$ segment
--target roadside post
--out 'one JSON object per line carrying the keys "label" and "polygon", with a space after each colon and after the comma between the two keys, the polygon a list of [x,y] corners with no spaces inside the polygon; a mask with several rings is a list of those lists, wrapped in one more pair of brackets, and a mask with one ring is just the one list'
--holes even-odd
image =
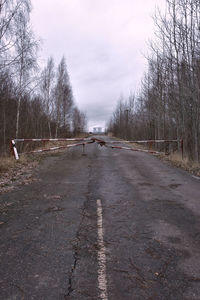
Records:
{"label": "roadside post", "polygon": [[17,150],[15,142],[15,140],[11,140],[10,146],[12,151],[14,155],[16,160],[19,160],[19,156]]}
{"label": "roadside post", "polygon": [[82,144],[82,156],[86,156],[85,149],[85,144]]}
{"label": "roadside post", "polygon": [[182,161],[184,157],[184,143],[182,138],[181,143],[181,147],[182,157]]}
{"label": "roadside post", "polygon": [[153,147],[153,142],[151,141],[147,144],[149,144],[149,150],[151,151]]}

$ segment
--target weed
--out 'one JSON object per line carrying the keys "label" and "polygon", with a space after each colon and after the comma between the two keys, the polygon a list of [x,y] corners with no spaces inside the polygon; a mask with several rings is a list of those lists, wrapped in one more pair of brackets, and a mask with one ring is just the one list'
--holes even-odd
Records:
{"label": "weed", "polygon": [[168,161],[177,167],[181,168],[197,176],[200,176],[200,164],[196,162],[194,162],[190,160],[186,157],[185,156],[182,160],[182,154],[179,152],[175,152],[173,153],[172,153],[168,156],[163,158]]}
{"label": "weed", "polygon": [[9,157],[3,156],[5,157],[0,157],[0,173],[5,172],[6,172],[10,169],[14,167],[16,163],[16,161],[13,157]]}

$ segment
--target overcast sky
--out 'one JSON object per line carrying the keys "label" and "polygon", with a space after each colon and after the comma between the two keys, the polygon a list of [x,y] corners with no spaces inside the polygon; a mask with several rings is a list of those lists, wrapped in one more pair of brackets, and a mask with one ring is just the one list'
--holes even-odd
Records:
{"label": "overcast sky", "polygon": [[90,129],[96,125],[104,127],[106,122],[110,117],[121,94],[128,96],[131,92],[135,92],[139,87],[142,76],[146,68],[146,61],[144,57],[148,50],[147,41],[153,37],[154,27],[152,17],[156,6],[163,7],[165,0],[32,0],[33,8],[32,17],[32,21],[35,33],[42,41],[40,56],[41,63],[46,63],[48,57],[52,55],[58,64],[64,54],[65,57],[76,103],[81,110],[87,114]]}

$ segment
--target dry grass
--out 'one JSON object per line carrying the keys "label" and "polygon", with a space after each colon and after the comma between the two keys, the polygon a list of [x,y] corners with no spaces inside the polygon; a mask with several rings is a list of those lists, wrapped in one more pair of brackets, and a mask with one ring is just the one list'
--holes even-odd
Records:
{"label": "dry grass", "polygon": [[32,164],[35,159],[33,161],[33,159],[24,155],[22,155],[18,161],[13,157],[15,156],[8,156],[4,155],[6,156],[0,157],[0,175],[2,175],[2,173],[9,172],[9,170],[15,169],[15,168],[19,169],[19,168],[30,164],[31,162]]}
{"label": "dry grass", "polygon": [[197,176],[200,176],[200,164],[192,161],[185,157],[182,160],[182,154],[178,152],[173,152],[175,153],[171,153],[169,156],[165,156],[164,159],[168,161],[177,167],[181,168]]}
{"label": "dry grass", "polygon": [[6,172],[10,169],[14,167],[16,163],[16,159],[15,161],[14,157],[1,157],[0,160],[0,173]]}
{"label": "dry grass", "polygon": [[38,161],[31,158],[29,158],[22,156],[20,160],[16,161],[13,157],[1,157],[0,160],[0,193],[11,191],[15,188],[21,185],[26,185],[36,180],[33,177],[33,171],[38,164]]}

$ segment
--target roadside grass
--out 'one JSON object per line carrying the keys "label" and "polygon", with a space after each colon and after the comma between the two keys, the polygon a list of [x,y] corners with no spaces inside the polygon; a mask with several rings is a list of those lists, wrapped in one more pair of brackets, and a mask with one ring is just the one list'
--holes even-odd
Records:
{"label": "roadside grass", "polygon": [[31,157],[22,156],[17,162],[14,157],[10,156],[3,156],[5,157],[0,157],[0,194],[3,193],[11,191],[15,188],[21,185],[26,185],[36,180],[33,176],[33,171],[38,165],[39,161],[38,159],[34,159]]}
{"label": "roadside grass", "polygon": [[194,162],[190,160],[186,157],[185,156],[182,160],[182,154],[179,152],[174,152],[167,156],[161,157],[163,158],[171,163],[177,167],[181,168],[187,171],[196,176],[200,176],[200,163]]}
{"label": "roadside grass", "polygon": [[4,156],[5,157],[0,157],[0,174],[4,172],[8,172],[7,171],[15,166],[16,160],[15,161],[14,157]]}
{"label": "roadside grass", "polygon": [[9,171],[14,169],[18,169],[21,167],[27,166],[28,165],[33,164],[37,165],[37,163],[39,160],[39,159],[28,156],[22,155],[18,161],[14,158],[14,156],[9,155],[5,155],[1,157],[0,158],[0,176],[4,173],[10,172]]}

